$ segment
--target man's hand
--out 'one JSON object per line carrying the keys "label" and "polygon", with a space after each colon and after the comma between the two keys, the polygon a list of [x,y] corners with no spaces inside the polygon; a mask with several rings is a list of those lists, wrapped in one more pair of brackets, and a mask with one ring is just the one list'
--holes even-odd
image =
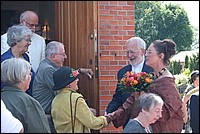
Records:
{"label": "man's hand", "polygon": [[81,68],[79,69],[80,73],[86,74],[90,79],[91,79],[94,74],[92,70],[92,69]]}
{"label": "man's hand", "polygon": [[109,115],[110,114],[103,115],[106,117],[106,118],[108,125],[112,120]]}

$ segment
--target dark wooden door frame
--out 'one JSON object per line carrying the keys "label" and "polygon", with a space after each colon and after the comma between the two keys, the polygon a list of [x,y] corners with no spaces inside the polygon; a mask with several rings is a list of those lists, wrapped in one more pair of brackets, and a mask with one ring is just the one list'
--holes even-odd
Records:
{"label": "dark wooden door frame", "polygon": [[79,92],[86,98],[87,104],[91,107],[96,108],[98,116],[99,114],[99,88],[98,65],[98,53],[97,32],[98,34],[97,27],[97,17],[98,1],[55,1],[55,35],[57,40],[64,43],[67,56],[68,56],[67,60],[65,61],[65,65],[75,68],[83,67],[86,68],[92,68],[95,73],[92,79],[90,79],[86,76],[82,75],[80,78],[79,88],[78,92]]}

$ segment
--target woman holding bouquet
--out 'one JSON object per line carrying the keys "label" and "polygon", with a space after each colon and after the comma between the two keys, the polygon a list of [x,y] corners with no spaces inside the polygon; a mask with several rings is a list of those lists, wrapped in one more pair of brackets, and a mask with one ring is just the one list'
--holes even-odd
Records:
{"label": "woman holding bouquet", "polygon": [[[158,94],[164,101],[162,116],[162,117],[152,124],[153,132],[158,133],[181,133],[181,132],[183,125],[183,113],[181,109],[182,108],[182,104],[181,97],[177,89],[176,90],[175,80],[174,76],[171,74],[167,68],[168,63],[169,64],[171,56],[175,54],[176,50],[175,49],[176,45],[172,40],[168,39],[164,39],[163,41],[159,40],[154,40],[156,41],[152,42],[147,51],[146,56],[146,64],[150,66],[154,69],[154,75],[155,79],[154,81],[150,86],[149,90],[145,91],[148,92]],[[114,112],[107,115],[112,120],[115,127],[118,128],[118,127],[123,125],[128,120],[131,118],[136,118],[131,114],[139,111],[136,110],[138,109],[132,109],[134,101],[136,101],[137,96],[136,98],[134,91],[123,105],[123,106],[119,108]]]}

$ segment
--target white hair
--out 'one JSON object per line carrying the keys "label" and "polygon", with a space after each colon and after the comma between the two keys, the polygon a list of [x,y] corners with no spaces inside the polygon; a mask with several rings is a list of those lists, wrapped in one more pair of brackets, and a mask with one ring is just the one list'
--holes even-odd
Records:
{"label": "white hair", "polygon": [[2,81],[7,85],[17,86],[18,83],[22,80],[26,80],[28,77],[28,75],[27,75],[31,69],[30,63],[27,61],[21,58],[16,58],[15,57],[8,59],[4,60],[1,64],[1,81]]}
{"label": "white hair", "polygon": [[126,44],[133,43],[131,42],[136,42],[136,43],[140,48],[145,49],[146,49],[146,44],[144,40],[139,37],[132,37],[126,41]]}

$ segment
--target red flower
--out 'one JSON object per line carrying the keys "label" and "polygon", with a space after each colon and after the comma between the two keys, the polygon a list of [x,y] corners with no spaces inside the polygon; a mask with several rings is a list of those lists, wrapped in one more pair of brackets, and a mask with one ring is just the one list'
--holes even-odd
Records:
{"label": "red flower", "polygon": [[76,77],[79,73],[79,71],[78,70],[74,70],[72,67],[71,70],[70,76],[71,78]]}
{"label": "red flower", "polygon": [[74,70],[73,72],[72,70],[72,74],[75,78],[79,73],[78,70]]}
{"label": "red flower", "polygon": [[136,74],[134,72],[130,71],[131,72],[126,72],[124,76],[121,80],[120,83],[120,88],[121,86],[120,90],[122,90],[124,92],[139,92],[147,90],[149,85],[153,82],[153,78],[154,79],[152,74],[149,74],[145,72],[141,72]]}

